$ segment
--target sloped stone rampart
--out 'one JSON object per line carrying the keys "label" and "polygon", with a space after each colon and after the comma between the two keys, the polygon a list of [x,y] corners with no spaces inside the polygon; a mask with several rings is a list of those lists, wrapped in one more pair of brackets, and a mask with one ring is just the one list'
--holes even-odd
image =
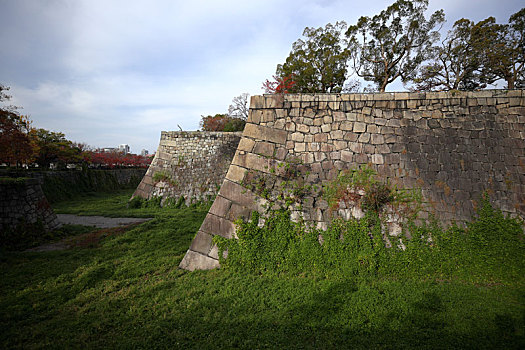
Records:
{"label": "sloped stone rampart", "polygon": [[215,196],[224,179],[242,134],[241,132],[203,132],[199,131],[183,132],[172,131],[168,132],[162,131],[160,142],[154,158],[144,177],[133,195],[148,199],[153,197],[172,198],[177,198],[184,196],[187,204],[194,200],[206,200]]}
{"label": "sloped stone rampart", "polygon": [[[421,188],[428,211],[433,213],[443,223],[466,221],[472,217],[476,201],[487,191],[495,205],[507,213],[525,217],[525,90],[496,90],[472,92],[389,93],[365,94],[268,95],[252,97],[248,121],[234,158],[218,195],[180,266],[188,270],[213,268],[218,266],[218,249],[212,242],[213,236],[235,237],[234,219],[245,218],[254,210],[261,211],[264,201],[242,185],[251,172],[268,172],[274,164],[300,160],[300,170],[304,173],[309,172],[308,181],[321,186],[336,177],[340,170],[357,168],[360,164],[369,164],[376,169],[382,178],[403,188]],[[317,197],[303,199],[304,207],[298,214],[318,227],[325,227],[332,215],[324,199]]]}
{"label": "sloped stone rampart", "polygon": [[45,230],[52,230],[60,226],[57,217],[43,193],[39,180],[30,178],[20,178],[15,181],[6,182],[4,177],[0,181],[0,231],[15,229],[18,225],[25,224],[33,224],[39,222],[43,224]]}

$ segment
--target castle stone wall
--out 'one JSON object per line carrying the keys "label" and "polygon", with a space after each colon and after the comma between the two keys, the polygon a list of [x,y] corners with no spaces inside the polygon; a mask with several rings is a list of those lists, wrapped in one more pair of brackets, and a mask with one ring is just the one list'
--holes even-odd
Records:
{"label": "castle stone wall", "polygon": [[[433,213],[442,223],[461,222],[472,218],[476,202],[486,190],[494,204],[505,212],[525,217],[525,90],[495,90],[472,92],[384,93],[370,94],[301,94],[252,96],[248,121],[234,158],[217,197],[180,266],[188,270],[218,267],[218,249],[212,243],[213,235],[219,235],[230,238],[235,236],[234,220],[240,217],[247,218],[252,210],[262,211],[265,201],[253,192],[245,188],[246,178],[254,173],[275,174],[276,181],[264,183],[270,191],[279,184],[280,173],[272,173],[270,169],[279,169],[284,164],[299,162],[298,169],[304,174],[308,174],[307,181],[320,186],[335,178],[342,169],[354,169],[362,164],[370,164],[383,179],[403,188],[421,188],[427,211]],[[330,220],[332,213],[323,197],[305,197],[303,208],[297,214],[322,229]]]}
{"label": "castle stone wall", "polygon": [[27,178],[0,178],[0,231],[16,229],[18,225],[29,224],[33,224],[39,222],[43,224],[45,230],[52,230],[60,226],[57,217],[43,193],[40,183],[37,179]]}
{"label": "castle stone wall", "polygon": [[153,197],[174,198],[184,196],[187,204],[194,200],[206,200],[214,197],[217,193],[231,162],[242,134],[241,132],[208,132],[194,131],[190,132],[162,131],[160,142],[154,158],[144,177],[133,195],[148,199]]}

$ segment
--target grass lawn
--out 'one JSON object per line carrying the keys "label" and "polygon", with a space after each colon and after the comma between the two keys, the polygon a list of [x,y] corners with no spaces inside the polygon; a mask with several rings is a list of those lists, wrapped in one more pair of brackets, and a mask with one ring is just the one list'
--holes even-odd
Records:
{"label": "grass lawn", "polygon": [[163,209],[156,207],[140,208],[140,210],[128,208],[127,204],[134,191],[133,189],[124,189],[113,193],[95,192],[87,193],[69,200],[56,203],[52,205],[57,214],[92,215],[97,215],[109,217],[154,217],[160,215],[168,215],[171,213],[170,209]]}
{"label": "grass lawn", "polygon": [[525,347],[525,287],[524,278],[472,282],[456,279],[385,276],[376,279],[336,278],[321,278],[273,274],[235,273],[225,270],[186,272],[177,268],[206,213],[205,208],[161,209],[150,208],[125,209],[130,192],[108,195],[98,195],[56,204],[56,212],[113,216],[156,217],[152,221],[133,227],[126,231],[110,231],[95,244],[62,251],[36,253],[0,252],[0,349],[60,348],[173,348],[196,349],[267,348],[292,349],[316,348],[339,349],[343,348],[518,349]]}

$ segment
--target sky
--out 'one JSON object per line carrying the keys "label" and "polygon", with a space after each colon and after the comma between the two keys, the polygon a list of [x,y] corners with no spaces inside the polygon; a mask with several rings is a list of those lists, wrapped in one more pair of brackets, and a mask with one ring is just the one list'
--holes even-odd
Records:
{"label": "sky", "polygon": [[[305,27],[319,27],[339,21],[355,24],[360,16],[374,16],[394,1],[314,0],[121,0],[0,0],[0,84],[10,87],[11,104],[23,108],[18,112],[30,116],[35,127],[64,133],[69,140],[85,143],[93,147],[115,147],[121,144],[129,144],[133,153],[140,153],[143,148],[155,153],[162,131],[198,129],[201,116],[227,112],[233,98],[243,93],[258,95],[264,93],[261,83],[275,74],[276,65],[284,62],[294,41],[300,38]],[[478,21],[494,15],[498,23],[507,23],[509,16],[524,7],[522,0],[430,0],[428,14],[443,8],[447,21],[442,30],[443,35],[457,19],[466,18]],[[401,82],[387,87],[387,92],[404,90]]]}

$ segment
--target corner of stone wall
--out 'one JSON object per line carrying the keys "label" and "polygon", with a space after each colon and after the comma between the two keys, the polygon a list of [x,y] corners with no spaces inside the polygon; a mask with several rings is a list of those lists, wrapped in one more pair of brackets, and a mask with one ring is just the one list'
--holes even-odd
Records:
{"label": "corner of stone wall", "polygon": [[[144,177],[131,198],[138,196],[147,199],[154,197],[163,197],[163,202],[171,198],[176,200],[182,196],[186,199],[186,204],[190,204],[192,201],[207,200],[214,197],[217,193],[217,189],[223,180],[242,134],[238,132],[175,131],[163,131],[156,153]],[[162,173],[164,179],[160,181],[154,181],[155,173]]]}

